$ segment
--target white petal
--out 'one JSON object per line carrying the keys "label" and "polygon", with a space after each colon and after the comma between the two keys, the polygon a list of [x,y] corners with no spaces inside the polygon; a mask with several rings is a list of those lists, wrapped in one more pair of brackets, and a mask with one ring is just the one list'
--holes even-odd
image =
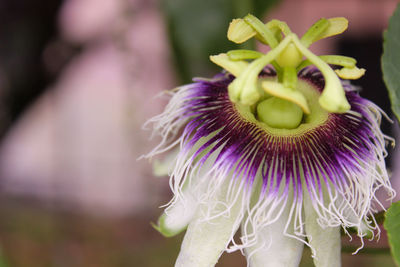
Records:
{"label": "white petal", "polygon": [[[174,193],[174,197],[159,219],[158,224],[153,227],[167,237],[173,236],[179,233],[185,229],[196,214],[200,202],[206,192],[208,184],[207,178],[207,174],[212,167],[218,153],[214,153],[206,161],[198,171],[194,168],[182,178],[170,180],[171,187]],[[178,157],[179,148],[170,152],[170,154],[166,160],[169,169],[168,173],[176,173],[174,169],[179,162],[184,163],[189,157],[182,159]],[[198,148],[206,142],[202,140],[193,147],[189,153],[190,156],[193,155]]]}
{"label": "white petal", "polygon": [[176,162],[176,158],[179,152],[179,148],[177,147],[176,147],[168,153],[166,155],[162,160],[155,160],[153,164],[153,174],[156,176],[166,176],[170,174],[174,168]]}
{"label": "white petal", "polygon": [[305,193],[304,200],[305,228],[307,235],[309,239],[309,243],[315,254],[314,257],[314,262],[316,267],[337,267],[341,266],[341,244],[340,227],[328,227],[330,226],[322,227],[318,222],[319,215],[315,211],[310,200],[309,196]]}
{"label": "white petal", "polygon": [[209,205],[215,205],[215,203],[202,203],[200,206],[195,218],[190,223],[187,229],[175,267],[210,267],[215,266],[220,256],[227,247],[239,227],[242,215],[243,206],[241,197],[238,198],[233,206],[232,205],[228,211],[226,208],[227,203],[225,201],[226,191],[223,189],[219,200],[215,200],[221,204],[216,206],[220,207],[212,211],[216,214],[223,213],[218,216],[214,217],[210,220]]}
{"label": "white petal", "polygon": [[295,237],[292,219],[291,210],[294,205],[293,200],[289,199],[285,204],[283,211],[278,220],[269,225],[265,226],[260,229],[256,230],[256,243],[250,247],[245,249],[246,254],[251,267],[297,267],[300,262],[303,250],[304,243],[298,239],[300,237]]}

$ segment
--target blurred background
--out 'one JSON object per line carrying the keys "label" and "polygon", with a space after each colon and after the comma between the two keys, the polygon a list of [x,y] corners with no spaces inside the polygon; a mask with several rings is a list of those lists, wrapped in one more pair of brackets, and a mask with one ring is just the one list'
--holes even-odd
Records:
{"label": "blurred background", "polygon": [[[355,82],[364,89],[360,94],[378,103],[391,117],[390,106],[380,69],[380,58],[382,51],[382,34],[398,0],[135,0],[0,0],[0,267],[78,267],[173,266],[183,235],[168,239],[164,238],[149,225],[151,221],[155,222],[162,210],[158,208],[171,198],[167,177],[154,177],[150,162],[136,159],[150,150],[158,140],[149,140],[150,132],[140,129],[146,120],[162,111],[167,99],[156,97],[160,92],[190,81],[192,76],[212,76],[218,69],[208,61],[208,56],[236,48],[226,40],[226,32],[229,22],[250,12],[266,20],[274,18],[286,21],[295,33],[300,35],[320,17],[346,16],[350,22],[349,29],[341,36],[321,41],[310,48],[315,52],[325,54],[337,53],[357,58],[359,66],[367,69],[366,76]],[[356,240],[350,244],[345,236],[344,266],[395,266],[390,256],[385,232],[379,242],[368,242],[365,249],[356,256],[350,255],[360,243]],[[388,167],[393,174],[392,182],[396,188],[400,188],[400,174],[394,162],[399,161],[397,152],[389,148]],[[245,266],[245,261],[239,252],[223,256],[217,266]],[[383,123],[384,132],[392,136],[398,136],[397,124]],[[310,251],[306,248],[301,266],[312,266]]]}

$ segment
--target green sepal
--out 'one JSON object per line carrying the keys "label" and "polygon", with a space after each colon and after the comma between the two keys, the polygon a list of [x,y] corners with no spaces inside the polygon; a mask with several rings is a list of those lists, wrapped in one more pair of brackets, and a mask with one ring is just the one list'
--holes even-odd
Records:
{"label": "green sepal", "polygon": [[[346,231],[341,230],[341,235],[344,236],[348,235],[349,234],[357,234],[358,236],[359,230],[357,227],[349,227],[344,230]],[[371,240],[374,236],[372,229],[367,231],[363,231],[362,233],[364,238]]]}
{"label": "green sepal", "polygon": [[165,237],[172,237],[177,235],[186,230],[187,226],[184,227],[180,229],[176,230],[169,229],[166,225],[165,220],[166,215],[164,212],[159,218],[157,224],[150,222],[151,226]]}

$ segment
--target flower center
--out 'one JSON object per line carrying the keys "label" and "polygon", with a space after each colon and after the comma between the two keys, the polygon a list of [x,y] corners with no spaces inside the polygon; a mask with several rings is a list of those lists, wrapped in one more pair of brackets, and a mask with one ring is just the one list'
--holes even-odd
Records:
{"label": "flower center", "polygon": [[[241,19],[236,19],[231,22],[228,31],[228,39],[236,43],[242,43],[254,37],[271,48],[269,52],[265,54],[256,51],[246,50],[236,50],[210,57],[211,61],[222,67],[236,77],[228,86],[229,98],[233,103],[248,107],[259,121],[273,128],[280,129],[294,129],[300,126],[304,119],[311,114],[310,101],[298,87],[298,74],[305,66],[314,65],[324,77],[324,86],[322,93],[318,95],[318,105],[326,111],[333,113],[344,113],[351,109],[339,78],[357,79],[363,75],[365,70],[356,68],[356,60],[348,57],[333,55],[316,56],[308,48],[312,43],[324,38],[341,33],[347,28],[347,20],[343,18],[320,19],[300,38],[292,32],[286,23],[278,20],[273,20],[265,24],[250,14]],[[277,75],[277,79],[270,80],[259,76],[260,72],[268,65],[272,65]],[[333,70],[328,64],[342,66],[341,70]]]}
{"label": "flower center", "polygon": [[[271,96],[269,97],[265,97],[253,106],[245,105],[239,102],[234,103],[234,107],[243,119],[258,126],[260,128],[272,135],[279,136],[292,136],[301,135],[326,123],[329,117],[329,112],[322,108],[318,101],[321,95],[320,90],[313,80],[307,76],[300,75],[297,84],[297,89],[307,100],[310,112],[307,114],[297,105],[290,101],[284,100],[280,98]],[[277,81],[277,77],[264,77],[260,78],[269,82],[273,82]]]}

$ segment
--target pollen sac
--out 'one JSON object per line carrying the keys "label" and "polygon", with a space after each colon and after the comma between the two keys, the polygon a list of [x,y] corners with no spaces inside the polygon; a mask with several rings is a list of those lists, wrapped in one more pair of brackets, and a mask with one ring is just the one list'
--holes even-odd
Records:
{"label": "pollen sac", "polygon": [[364,75],[366,70],[362,68],[353,67],[351,68],[344,67],[344,68],[336,70],[335,71],[338,76],[343,79],[350,79],[355,80],[353,79],[358,79]]}
{"label": "pollen sac", "polygon": [[227,36],[229,40],[239,44],[244,42],[248,40],[256,35],[256,33],[253,28],[249,25],[242,19],[234,19],[230,24],[228,30]]}
{"label": "pollen sac", "polygon": [[319,40],[325,38],[340,34],[344,32],[348,27],[348,21],[346,18],[342,17],[335,17],[337,18],[332,18],[328,19],[329,23],[329,27],[319,36],[314,41],[314,42]]}
{"label": "pollen sac", "polygon": [[340,34],[346,30],[348,26],[348,22],[346,18],[340,17],[333,18],[327,19],[323,18],[318,21],[310,27],[306,33],[302,36],[301,40],[304,45],[308,47],[313,43],[321,39]]}
{"label": "pollen sac", "polygon": [[210,60],[217,65],[222,67],[236,77],[240,75],[248,65],[248,63],[244,61],[237,60],[235,61],[230,59],[227,54],[223,53],[214,56],[210,56]]}

